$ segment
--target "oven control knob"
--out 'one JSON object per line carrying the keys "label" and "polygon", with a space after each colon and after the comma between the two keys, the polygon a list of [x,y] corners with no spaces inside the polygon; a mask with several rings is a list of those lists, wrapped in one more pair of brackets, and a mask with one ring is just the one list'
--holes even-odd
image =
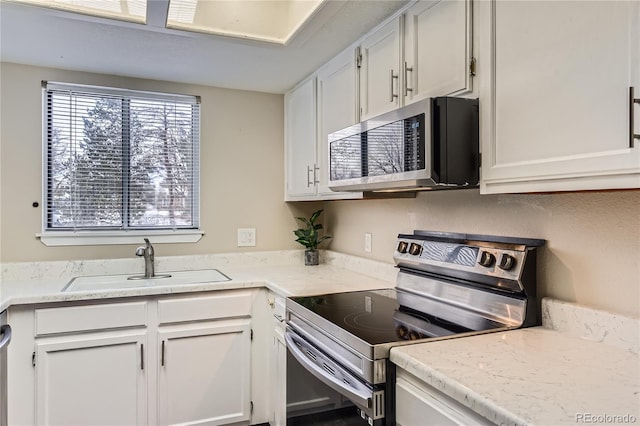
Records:
{"label": "oven control knob", "polygon": [[490,267],[494,265],[495,261],[495,256],[491,253],[486,251],[482,251],[478,263],[482,266],[486,267]]}
{"label": "oven control knob", "polygon": [[412,330],[409,332],[408,339],[409,340],[417,340],[421,338],[421,335],[416,331]]}
{"label": "oven control knob", "polygon": [[417,255],[416,256],[421,254],[422,246],[419,244],[415,243],[411,243],[410,247],[409,248],[409,254],[413,255]]}
{"label": "oven control knob", "polygon": [[508,254],[502,254],[498,267],[503,270],[507,271],[511,269],[515,266],[516,262],[516,259],[512,256]]}
{"label": "oven control knob", "polygon": [[398,245],[397,250],[400,253],[406,253],[408,248],[408,243],[404,241],[400,241]]}
{"label": "oven control knob", "polygon": [[404,325],[398,325],[396,328],[396,334],[398,338],[402,340],[406,340],[408,339],[409,331]]}

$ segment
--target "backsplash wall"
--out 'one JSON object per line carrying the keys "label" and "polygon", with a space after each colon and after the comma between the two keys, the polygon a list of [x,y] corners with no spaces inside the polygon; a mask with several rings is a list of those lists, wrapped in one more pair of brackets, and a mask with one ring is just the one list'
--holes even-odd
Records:
{"label": "backsplash wall", "polygon": [[[325,203],[327,233],[334,237],[328,247],[336,251],[391,262],[397,233],[409,233],[417,229],[540,238],[547,240],[547,246],[541,250],[538,260],[539,286],[542,295],[591,306],[640,318],[640,190],[571,193],[480,195],[477,189],[421,193],[414,199],[335,201]],[[364,237],[367,232],[372,233],[372,253],[364,252]]]}

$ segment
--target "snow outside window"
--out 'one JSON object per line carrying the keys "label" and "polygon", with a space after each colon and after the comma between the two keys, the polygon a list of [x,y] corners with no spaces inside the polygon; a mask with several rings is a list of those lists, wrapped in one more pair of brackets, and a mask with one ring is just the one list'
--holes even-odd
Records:
{"label": "snow outside window", "polygon": [[[124,243],[123,236],[132,242],[140,242],[140,236],[156,236],[156,242],[169,235],[203,235],[199,230],[199,159],[200,97],[60,83],[44,82],[44,156],[45,178],[43,230],[41,238],[46,245],[48,240],[54,244],[99,244]],[[108,235],[115,238],[102,239]]]}

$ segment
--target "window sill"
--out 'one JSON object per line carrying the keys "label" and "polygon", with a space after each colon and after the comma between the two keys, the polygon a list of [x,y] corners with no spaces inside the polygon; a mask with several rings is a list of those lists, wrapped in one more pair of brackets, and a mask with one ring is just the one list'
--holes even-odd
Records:
{"label": "window sill", "polygon": [[108,232],[74,231],[46,232],[35,235],[45,246],[70,246],[103,245],[142,244],[144,238],[149,238],[152,243],[194,243],[199,241],[205,233],[200,230],[169,230],[153,231],[118,231]]}

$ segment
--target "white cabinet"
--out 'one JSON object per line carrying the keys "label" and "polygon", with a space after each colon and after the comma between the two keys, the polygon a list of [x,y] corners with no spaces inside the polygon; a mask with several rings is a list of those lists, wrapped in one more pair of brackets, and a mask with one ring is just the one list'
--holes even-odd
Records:
{"label": "white cabinet", "polygon": [[123,331],[77,334],[58,338],[36,339],[36,425],[147,425],[147,372],[145,361],[146,330],[135,332]]}
{"label": "white cabinet", "polygon": [[364,198],[362,192],[333,192],[328,188],[330,159],[327,134],[427,97],[465,94],[472,90],[472,6],[472,0],[428,1],[416,2],[358,41],[325,64],[314,74],[285,95],[285,201],[296,201]]}
{"label": "white cabinet", "polygon": [[35,309],[34,313],[35,347],[33,354],[33,365],[35,369],[35,423],[46,425],[96,425],[101,424],[124,425],[147,424],[148,358],[146,303],[142,302]]}
{"label": "white cabinet", "polygon": [[251,419],[251,353],[251,315],[255,290],[231,290],[194,295],[151,298],[128,302],[58,305],[47,307],[10,307],[9,316],[19,337],[9,357],[9,424],[120,425],[144,425],[249,423]]}
{"label": "white cabinet", "polygon": [[361,62],[359,72],[360,120],[364,120],[422,99],[439,96],[461,95],[472,91],[472,77],[475,71],[475,60],[473,56],[473,0],[450,0],[444,1],[424,0],[415,3],[402,13],[362,39],[360,46]]}
{"label": "white cabinet", "polygon": [[158,411],[159,425],[191,424],[224,424],[249,421],[251,413],[250,375],[251,367],[251,324],[250,319],[252,300],[251,291],[234,291],[202,296],[189,296],[158,301],[158,330],[157,334],[158,372]]}
{"label": "white cabinet", "polygon": [[446,1],[421,1],[406,9],[404,27],[404,64],[401,70],[402,88],[405,105],[430,97],[464,94],[472,90],[473,54],[472,0],[448,0]]}
{"label": "white cabinet", "polygon": [[350,47],[324,66],[313,76],[285,95],[285,116],[286,188],[285,201],[304,201],[328,199],[361,198],[363,193],[332,192],[329,188],[329,155],[327,137],[329,133],[349,126],[357,122],[357,80],[355,49]]}
{"label": "white cabinet", "polygon": [[285,95],[285,151],[286,155],[285,162],[286,171],[285,182],[285,201],[293,201],[315,196],[318,177],[319,166],[316,160],[316,85],[315,78],[311,78]]}
{"label": "white cabinet", "polygon": [[404,370],[398,368],[396,380],[396,425],[401,426],[436,425],[445,426],[468,426],[493,425],[493,423],[435,389]]}
{"label": "white cabinet", "polygon": [[397,108],[401,105],[399,95],[402,85],[400,81],[401,41],[401,25],[402,17],[396,17],[360,41],[360,67],[359,72],[360,92],[360,120],[362,121]]}
{"label": "white cabinet", "polygon": [[363,193],[332,192],[329,188],[329,164],[330,158],[329,153],[328,134],[358,123],[357,98],[358,89],[357,82],[356,52],[355,47],[350,47],[334,58],[317,71],[317,113],[318,135],[317,156],[320,167],[319,172],[318,193],[326,199],[345,198],[361,198]]}
{"label": "white cabinet", "polygon": [[[635,1],[602,2],[580,1],[527,2],[509,1],[478,2],[478,21],[482,38],[481,134],[482,160],[481,193],[491,193],[581,190],[640,187],[640,141],[631,144],[629,87],[640,89],[640,3]],[[635,106],[636,123],[640,122],[640,106]],[[640,133],[637,123],[635,133]]]}
{"label": "white cabinet", "polygon": [[160,360],[158,392],[159,423],[165,425],[190,424],[224,424],[250,420],[250,323],[248,319],[241,319],[199,324],[192,324],[167,327],[159,332],[160,348]]}

